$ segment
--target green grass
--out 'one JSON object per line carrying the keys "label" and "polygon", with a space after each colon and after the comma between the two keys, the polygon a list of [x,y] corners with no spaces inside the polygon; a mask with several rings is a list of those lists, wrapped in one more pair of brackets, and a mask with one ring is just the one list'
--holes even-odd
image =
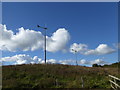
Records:
{"label": "green grass", "polygon": [[3,71],[2,69],[3,76],[3,80],[2,85],[3,83],[3,88],[20,88],[18,87],[25,88],[82,88],[82,82],[81,77],[83,78],[84,84],[84,88],[110,88],[110,85],[108,75],[111,74],[117,76],[118,76],[118,72],[117,68],[99,67],[87,67],[77,66],[69,65],[51,64],[46,64],[48,65],[42,64],[36,64],[32,65],[30,64],[26,64],[28,65],[4,66],[2,67]]}

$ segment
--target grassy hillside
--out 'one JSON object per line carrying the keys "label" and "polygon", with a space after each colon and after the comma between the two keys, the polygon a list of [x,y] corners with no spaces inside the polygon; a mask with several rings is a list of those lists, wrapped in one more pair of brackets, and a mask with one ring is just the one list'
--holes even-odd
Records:
{"label": "grassy hillside", "polygon": [[32,65],[28,64],[29,65],[25,65],[7,66],[3,66],[3,84],[3,88],[20,88],[18,87],[25,88],[82,88],[82,82],[83,84],[84,88],[110,88],[110,84],[108,80],[109,80],[108,75],[111,74],[117,76],[118,76],[118,73],[116,68],[112,68],[96,67],[87,67],[77,66],[69,65],[51,64],[46,64],[48,65],[42,64],[36,64]]}
{"label": "grassy hillside", "polygon": [[120,63],[117,62],[109,65],[105,65],[102,67],[106,67],[111,68],[109,67],[115,68],[119,68],[120,67]]}

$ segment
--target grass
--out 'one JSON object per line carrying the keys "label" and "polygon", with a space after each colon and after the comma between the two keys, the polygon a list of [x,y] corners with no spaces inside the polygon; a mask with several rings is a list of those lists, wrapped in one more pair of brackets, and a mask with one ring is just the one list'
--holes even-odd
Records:
{"label": "grass", "polygon": [[[82,88],[82,83],[85,83],[84,84],[84,88],[111,88],[110,85],[108,76],[109,74],[120,77],[119,76],[117,68],[113,67],[103,67],[87,67],[79,66],[69,65],[51,64],[46,64],[48,65],[42,64],[38,64],[30,65],[32,64],[28,64],[26,65],[18,65],[4,66],[2,67],[3,79],[2,77],[3,81],[2,84],[3,84],[3,88],[20,88],[18,87],[25,88]],[[81,81],[83,80],[83,82]],[[82,77],[82,80],[81,79]]]}

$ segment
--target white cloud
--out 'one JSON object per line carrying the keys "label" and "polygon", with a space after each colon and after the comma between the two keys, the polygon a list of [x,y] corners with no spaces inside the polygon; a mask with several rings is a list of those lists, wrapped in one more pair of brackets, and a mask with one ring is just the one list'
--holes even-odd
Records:
{"label": "white cloud", "polygon": [[[44,59],[43,61],[42,59],[37,57],[38,56],[34,56],[33,58],[28,55],[23,54],[19,54],[19,55],[12,56],[10,57],[6,57],[0,58],[0,61],[2,61],[2,65],[11,65],[26,64],[31,64],[29,63],[34,64],[37,63],[35,64],[42,63],[40,64],[44,63]],[[76,65],[76,61],[76,60],[70,60],[72,59],[68,60],[61,60],[50,59],[46,60],[47,63],[56,64],[67,64],[71,65],[72,64]],[[102,60],[103,59],[98,59],[90,61],[88,61],[84,59],[80,60],[77,61],[78,62],[78,64],[83,65],[83,64],[87,65],[98,64],[104,64],[108,63]]]}
{"label": "white cloud", "polygon": [[[0,59],[1,62],[2,60],[2,65],[12,65],[25,64],[31,64],[29,63],[34,64],[37,63],[35,64],[41,63],[41,64],[45,63],[43,59],[42,61],[42,59],[37,57],[38,56],[34,56],[33,58],[28,55],[22,54],[18,54],[20,55],[17,55],[9,57],[4,57]],[[49,59],[45,61],[50,64],[69,64],[74,63],[74,60],[57,60],[53,59]]]}
{"label": "white cloud", "polygon": [[[55,59],[50,59],[45,62],[53,64],[58,63]],[[44,64],[44,61],[43,62]]]}
{"label": "white cloud", "polygon": [[29,55],[22,54],[18,54],[20,55],[16,55],[11,57],[4,57],[0,59],[1,60],[3,65],[9,65],[10,63],[10,65],[23,64],[37,63],[39,63],[43,60],[41,59],[36,56],[35,55],[32,59]]}
{"label": "white cloud", "polygon": [[[71,47],[70,47],[70,52],[74,53],[74,51],[73,50],[76,50],[79,53],[84,55],[104,55],[104,54],[109,54],[115,52],[117,50],[113,49],[106,44],[101,44],[96,49],[88,49],[88,46],[86,44],[77,44],[77,43],[74,43],[71,45]],[[73,50],[72,49],[73,49]]]}
{"label": "white cloud", "polygon": [[59,62],[57,63],[64,64],[74,64],[75,61],[73,60],[59,60]]}
{"label": "white cloud", "polygon": [[102,60],[103,59],[98,59],[90,61],[88,61],[84,59],[81,60],[77,63],[80,64],[84,64],[88,65],[97,64],[105,64],[108,63]]}
{"label": "white cloud", "polygon": [[114,52],[117,51],[111,48],[106,44],[100,44],[96,49],[92,50],[89,50],[83,54],[88,55],[100,55],[109,54]]}
{"label": "white cloud", "polygon": [[[29,50],[33,51],[39,49],[44,48],[44,37],[41,32],[27,29],[25,29],[22,27],[17,30],[20,32],[13,34],[15,33],[11,30],[7,30],[6,25],[1,25],[0,23],[0,35],[2,35],[2,38],[0,40],[0,50],[4,50],[13,51],[11,52],[20,50],[24,51],[28,51]],[[65,48],[65,46],[69,40],[70,38],[70,36],[68,32],[65,28],[59,28],[56,32],[55,31],[51,37],[46,36],[47,38],[47,51],[51,52],[55,52],[61,50]]]}
{"label": "white cloud", "polygon": [[81,44],[73,43],[70,47],[70,52],[75,53],[75,51],[78,52],[82,53],[86,51],[88,46],[85,44],[83,44],[79,43]]}
{"label": "white cloud", "polygon": [[91,63],[84,59],[83,59],[79,61],[78,60],[78,64],[91,64]]}
{"label": "white cloud", "polygon": [[55,33],[54,31],[53,35],[48,39],[47,44],[47,50],[51,52],[53,52],[64,49],[67,43],[70,39],[70,36],[67,30],[64,29],[66,28],[60,28],[62,29],[58,29]]}
{"label": "white cloud", "polygon": [[106,62],[101,59],[98,59],[94,60],[90,62],[92,64],[90,65],[95,64],[106,64],[108,62]]}

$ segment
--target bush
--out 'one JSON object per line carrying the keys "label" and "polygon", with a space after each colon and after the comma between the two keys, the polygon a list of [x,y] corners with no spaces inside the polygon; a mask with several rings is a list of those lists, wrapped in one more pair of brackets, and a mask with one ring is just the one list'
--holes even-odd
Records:
{"label": "bush", "polygon": [[99,65],[97,64],[93,64],[92,67],[99,67]]}

